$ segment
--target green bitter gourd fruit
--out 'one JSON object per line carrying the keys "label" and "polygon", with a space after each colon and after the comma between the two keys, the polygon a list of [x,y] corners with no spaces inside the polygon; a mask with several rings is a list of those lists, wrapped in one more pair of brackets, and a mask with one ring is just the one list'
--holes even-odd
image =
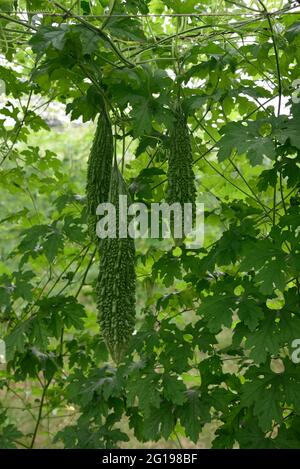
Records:
{"label": "green bitter gourd fruit", "polygon": [[119,224],[119,195],[127,195],[127,202],[130,203],[130,200],[126,184],[116,164],[115,164],[112,171],[110,188],[109,201],[115,206],[116,212],[116,238],[110,238],[108,237],[101,240],[101,251],[100,268],[97,285],[97,303],[99,314],[99,321],[103,338],[115,362],[119,363],[124,355],[133,332],[135,324],[135,284],[136,280],[135,271],[135,248],[134,239],[130,237],[122,238],[118,236]]}
{"label": "green bitter gourd fruit", "polygon": [[100,108],[102,108],[97,122],[97,126],[88,162],[87,179],[86,191],[87,201],[88,229],[90,236],[93,241],[97,241],[96,228],[98,218],[96,214],[96,210],[99,204],[108,201],[110,180],[111,177],[112,163],[114,151],[112,130],[111,123],[103,102]]}
{"label": "green bitter gourd fruit", "polygon": [[[170,205],[174,203],[180,203],[183,214],[184,203],[192,203],[192,217],[194,221],[196,210],[196,199],[195,176],[193,170],[193,158],[187,119],[179,104],[175,111],[175,118],[173,127],[170,136],[170,149],[168,163],[168,180],[167,201]],[[171,231],[176,244],[182,244],[184,237],[184,221],[182,218],[182,237],[177,239],[174,235],[174,217],[171,217]]]}

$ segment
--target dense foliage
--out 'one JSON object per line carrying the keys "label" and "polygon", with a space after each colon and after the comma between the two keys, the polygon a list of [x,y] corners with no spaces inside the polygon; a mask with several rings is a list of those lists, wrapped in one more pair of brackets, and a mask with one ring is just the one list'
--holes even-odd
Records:
{"label": "dense foliage", "polygon": [[[299,79],[300,51],[300,15],[297,2],[274,0],[241,1],[198,0],[86,0],[82,1],[2,0],[0,4],[0,86],[1,240],[0,279],[1,311],[0,334],[5,342],[6,364],[1,365],[0,447],[36,447],[44,445],[85,448],[111,448],[126,444],[133,436],[141,443],[162,439],[196,445],[203,428],[211,424],[213,448],[300,448],[300,365],[291,359],[293,341],[300,338],[300,250],[299,246],[300,196],[300,107],[295,80]],[[168,194],[168,166],[178,105],[187,117],[198,202],[205,203],[205,244],[201,250],[175,246],[171,240],[140,240],[136,242],[137,310],[136,328],[123,359],[117,366],[111,361],[97,321],[97,280],[100,255],[87,230],[88,216],[85,194],[87,163],[93,138],[91,130],[83,139],[78,127],[60,134],[46,118],[46,109],[54,103],[75,121],[97,122],[101,105],[105,107],[111,122],[118,163],[135,202],[162,202]],[[50,423],[57,417],[60,425]]]}
{"label": "dense foliage", "polygon": [[[119,200],[119,196],[130,196],[124,180],[115,162],[112,172],[110,184],[109,202],[113,205],[116,211],[116,237],[107,237],[100,240],[100,252],[101,258],[97,288],[97,295],[100,325],[102,336],[112,356],[116,363],[120,363],[126,352],[135,327],[135,306],[136,286],[135,263],[135,242],[133,238],[118,236],[122,221],[119,216],[120,205]],[[129,205],[130,199],[127,199],[127,206]]]}

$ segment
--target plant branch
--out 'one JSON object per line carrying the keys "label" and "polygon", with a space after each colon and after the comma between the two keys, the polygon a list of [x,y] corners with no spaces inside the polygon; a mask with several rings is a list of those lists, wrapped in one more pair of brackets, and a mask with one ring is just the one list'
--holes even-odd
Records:
{"label": "plant branch", "polygon": [[107,16],[104,20],[101,26],[101,30],[103,31],[105,27],[106,27],[110,20],[114,11],[117,1],[118,0],[112,0],[110,8]]}
{"label": "plant branch", "polygon": [[38,415],[35,427],[30,445],[30,449],[32,449],[34,446],[38,430],[42,417],[42,413],[44,402],[46,395],[47,390],[52,380],[52,378],[50,378],[44,386],[42,394],[39,408]]}

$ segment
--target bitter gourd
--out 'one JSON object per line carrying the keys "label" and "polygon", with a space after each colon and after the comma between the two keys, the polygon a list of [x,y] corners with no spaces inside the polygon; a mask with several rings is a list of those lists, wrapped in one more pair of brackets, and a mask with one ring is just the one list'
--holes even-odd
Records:
{"label": "bitter gourd", "polygon": [[112,357],[116,363],[120,362],[126,350],[135,325],[135,248],[134,239],[130,237],[122,238],[118,236],[119,224],[119,195],[127,195],[129,205],[130,199],[124,179],[115,164],[112,171],[110,189],[109,200],[116,208],[116,238],[105,238],[101,240],[101,251],[100,268],[97,285],[97,303],[99,314],[99,321],[102,335]]}
{"label": "bitter gourd", "polygon": [[108,201],[113,156],[114,152],[112,129],[110,120],[104,104],[103,102],[101,105],[101,111],[97,122],[97,126],[88,161],[87,180],[86,190],[87,202],[88,229],[90,236],[93,241],[97,241],[96,228],[98,218],[96,214],[96,210],[99,204]]}
{"label": "bitter gourd", "polygon": [[[170,147],[168,163],[168,180],[167,201],[170,205],[174,203],[180,203],[183,214],[184,203],[192,203],[192,217],[194,220],[196,209],[195,201],[196,199],[195,176],[193,170],[193,158],[189,132],[186,115],[179,104],[175,110],[175,118],[173,127],[170,136]],[[178,239],[174,236],[174,219],[171,217],[171,231],[176,242],[180,244],[184,238],[184,235]],[[182,220],[182,233],[184,233],[184,220]]]}

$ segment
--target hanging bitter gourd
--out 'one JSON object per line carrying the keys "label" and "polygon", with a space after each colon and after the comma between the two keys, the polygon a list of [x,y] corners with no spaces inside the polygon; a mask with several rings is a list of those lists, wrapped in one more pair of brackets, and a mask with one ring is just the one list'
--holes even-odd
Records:
{"label": "hanging bitter gourd", "polygon": [[88,228],[90,236],[93,241],[97,241],[96,228],[98,218],[96,214],[96,210],[99,204],[108,201],[113,155],[114,151],[112,130],[111,123],[103,101],[101,105],[101,111],[97,122],[97,126],[88,162],[86,193],[87,197]]}
{"label": "hanging bitter gourd", "polygon": [[[196,210],[196,199],[195,176],[193,170],[193,158],[189,132],[186,115],[178,104],[175,110],[175,118],[173,127],[170,136],[170,147],[168,163],[168,180],[167,201],[170,205],[174,203],[179,203],[183,212],[185,203],[192,203],[192,218],[194,221]],[[184,220],[182,217],[182,237],[178,239],[174,234],[175,229],[174,222],[174,217],[171,217],[171,231],[175,241],[180,244],[184,238]]]}
{"label": "hanging bitter gourd", "polygon": [[123,238],[118,236],[120,223],[119,214],[119,195],[127,195],[127,203],[131,203],[125,182],[116,164],[115,164],[112,171],[109,198],[109,202],[113,204],[116,210],[116,238],[110,238],[108,237],[101,240],[101,251],[100,268],[97,286],[97,302],[99,314],[99,321],[103,338],[115,362],[119,363],[127,349],[129,341],[134,330],[135,322],[135,248],[134,239],[128,236]]}

